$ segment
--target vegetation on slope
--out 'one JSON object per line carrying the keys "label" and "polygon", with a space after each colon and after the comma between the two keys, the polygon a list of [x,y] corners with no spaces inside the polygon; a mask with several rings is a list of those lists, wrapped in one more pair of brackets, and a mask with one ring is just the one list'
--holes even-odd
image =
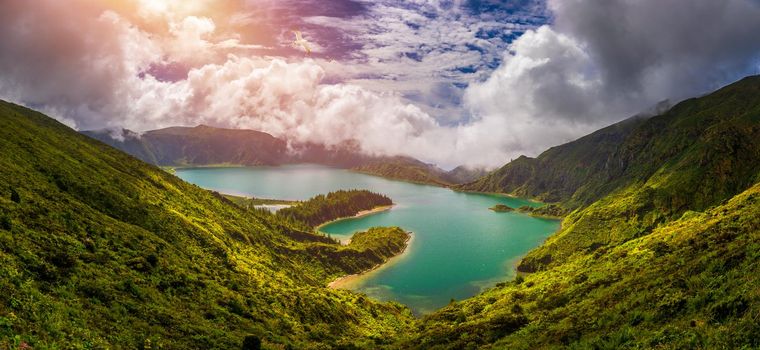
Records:
{"label": "vegetation on slope", "polygon": [[376,227],[362,232],[358,232],[353,235],[348,245],[336,250],[333,245],[313,245],[308,248],[309,253],[328,264],[336,265],[347,271],[363,272],[383,263],[392,257],[397,255],[403,252],[410,237],[410,234],[398,227]]}
{"label": "vegetation on slope", "polygon": [[600,192],[615,188],[607,196],[567,216],[560,231],[551,237],[544,245],[528,254],[518,268],[528,272],[560,263],[573,254],[589,254],[599,247],[620,244],[628,240],[649,234],[658,226],[678,218],[688,211],[702,211],[716,205],[749,187],[757,181],[760,168],[760,76],[743,80],[704,97],[684,101],[663,115],[651,118],[631,133],[616,152],[615,161],[608,166],[608,178],[602,184],[595,179],[583,186],[584,191],[593,188]]}
{"label": "vegetation on slope", "polygon": [[756,321],[760,313],[760,211],[760,183],[716,207],[704,212],[689,212],[679,219],[655,229],[651,234],[614,246],[600,248],[592,254],[574,259],[555,268],[518,278],[512,282],[504,283],[474,298],[452,304],[420,322],[419,331],[404,347],[424,349],[454,349],[483,348],[503,349],[569,348],[584,349],[657,348],[672,349],[760,348],[760,324]]}
{"label": "vegetation on slope", "polygon": [[361,212],[384,206],[389,206],[393,204],[391,199],[383,195],[364,190],[338,190],[340,191],[331,192],[326,195],[318,195],[297,205],[279,210],[277,216],[305,223],[312,228],[333,220],[353,216]]}
{"label": "vegetation on slope", "polygon": [[442,170],[432,165],[407,157],[389,157],[365,163],[351,169],[357,172],[378,176],[390,179],[440,186],[448,186],[452,184],[445,179],[446,173]]}
{"label": "vegetation on slope", "polygon": [[[715,204],[715,198],[726,198],[749,186],[748,177],[753,175],[756,165],[758,112],[760,105],[757,95],[760,91],[760,75],[744,79],[707,96],[683,101],[665,113],[651,118],[633,118],[600,130],[570,143],[549,149],[534,159],[523,156],[473,183],[461,186],[463,190],[506,193],[540,199],[546,202],[560,202],[565,208],[574,209],[586,206],[616,191],[646,182],[661,171],[677,171],[690,178],[679,179],[682,185],[693,186],[689,191],[699,188],[705,193],[695,198],[694,204],[702,208]],[[707,176],[705,183],[699,182],[701,176]],[[708,188],[715,183],[716,188]]]}
{"label": "vegetation on slope", "polygon": [[603,177],[605,170],[614,159],[615,152],[631,131],[646,122],[647,118],[635,117],[605,128],[567,144],[551,148],[535,158],[522,156],[476,181],[460,186],[459,189],[470,191],[512,194],[516,196],[539,199],[544,202],[569,202],[574,205],[586,204],[607,194],[599,191],[598,185],[590,189],[589,185],[596,176]]}
{"label": "vegetation on slope", "polygon": [[256,207],[254,206],[267,205],[296,205],[300,203],[299,201],[295,201],[278,199],[272,199],[249,197],[239,196],[226,194],[222,194],[225,198],[231,201],[237,205],[248,209]]}
{"label": "vegetation on slope", "polygon": [[[323,288],[326,283],[338,276],[358,272],[365,266],[374,263],[360,248],[354,256],[326,259],[311,252],[316,247],[329,253],[344,251],[348,248],[316,240],[292,240],[288,233],[316,237],[277,216],[258,210],[244,210],[223,197],[192,185],[78,133],[41,114],[0,101],[0,277],[0,346],[5,347],[18,339],[37,349],[56,348],[239,348],[247,335],[251,344],[262,339],[264,348],[378,347],[397,337],[411,321],[410,311],[396,304],[381,304],[350,292]],[[390,240],[387,246],[397,250],[397,240]]]}
{"label": "vegetation on slope", "polygon": [[554,218],[561,218],[567,215],[567,210],[560,206],[556,204],[549,204],[538,207],[524,206],[519,207],[517,210],[524,213],[537,217]]}
{"label": "vegetation on slope", "polygon": [[[428,349],[491,348],[527,349],[540,348],[755,348],[760,346],[757,318],[760,313],[759,267],[760,229],[760,83],[760,77],[751,77],[704,97],[685,101],[662,115],[638,123],[615,149],[601,152],[609,155],[601,175],[586,176],[571,195],[555,197],[568,207],[578,208],[564,219],[562,229],[523,259],[517,269],[532,273],[460,303],[453,304],[420,322],[420,332],[404,346]],[[526,190],[544,181],[506,176]],[[600,193],[601,199],[586,204],[594,191]],[[522,159],[510,166],[531,165],[532,160]],[[566,145],[559,150],[570,153],[573,147]],[[543,193],[553,193],[548,187]]]}

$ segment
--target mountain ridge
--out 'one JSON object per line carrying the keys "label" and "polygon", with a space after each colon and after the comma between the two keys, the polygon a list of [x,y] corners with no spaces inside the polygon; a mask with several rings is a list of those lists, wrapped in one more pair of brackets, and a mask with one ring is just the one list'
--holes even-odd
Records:
{"label": "mountain ridge", "polygon": [[331,147],[313,143],[292,143],[263,132],[245,129],[229,129],[200,125],[193,127],[184,127],[178,126],[148,131],[141,134],[125,129],[115,130],[89,130],[82,133],[123,151],[149,163],[162,166],[206,166],[210,165],[273,166],[288,164],[309,163],[338,167],[390,179],[448,187],[457,184],[471,181],[484,174],[482,170],[473,170],[460,166],[448,172],[437,167],[407,156],[374,156],[364,154],[357,145],[351,142]]}

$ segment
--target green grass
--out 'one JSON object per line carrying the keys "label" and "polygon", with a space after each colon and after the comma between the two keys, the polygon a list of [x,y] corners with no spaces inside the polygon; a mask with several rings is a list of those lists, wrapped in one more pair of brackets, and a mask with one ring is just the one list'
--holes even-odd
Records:
{"label": "green grass", "polygon": [[760,347],[760,288],[760,183],[720,205],[703,213],[691,211],[679,219],[657,228],[651,234],[614,245],[604,246],[589,254],[579,254],[560,265],[504,283],[476,297],[450,305],[420,322],[420,333],[413,336],[403,347],[426,349],[466,349],[470,348],[517,349],[565,348],[584,349],[658,348],[667,349],[751,349]]}
{"label": "green grass", "polygon": [[[412,321],[411,312],[396,304],[382,304],[350,292],[324,288],[325,284],[338,276],[358,272],[376,263],[363,251],[310,239],[294,240],[290,236],[316,237],[299,226],[263,211],[242,209],[223,197],[184,182],[161,169],[146,164],[80,134],[36,112],[7,103],[0,104],[0,277],[0,348],[10,347],[16,337],[37,349],[74,348],[141,348],[150,343],[153,348],[240,348],[244,336],[253,335],[263,340],[264,348],[314,348],[347,346],[378,347],[396,338]],[[397,240],[383,243],[378,235],[375,247],[387,246],[397,250]]]}
{"label": "green grass", "polygon": [[265,205],[296,205],[300,203],[300,201],[296,201],[276,199],[272,199],[249,197],[226,194],[222,195],[237,205],[246,208],[253,208],[254,206]]}

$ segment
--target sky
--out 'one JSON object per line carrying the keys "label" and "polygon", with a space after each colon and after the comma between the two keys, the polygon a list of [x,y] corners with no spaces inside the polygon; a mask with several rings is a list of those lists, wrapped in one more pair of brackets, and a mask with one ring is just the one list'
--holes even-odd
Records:
{"label": "sky", "polygon": [[[294,142],[318,142],[332,147],[354,141],[364,153],[378,155],[407,155],[447,168],[461,165],[495,168],[521,155],[536,156],[546,149],[637,114],[652,112],[663,105],[706,93],[746,76],[760,73],[760,4],[757,0],[298,0],[0,0],[0,98],[40,110],[77,130],[125,128],[139,132],[170,126],[206,125],[261,130]],[[295,31],[302,32],[312,52],[293,44]]]}

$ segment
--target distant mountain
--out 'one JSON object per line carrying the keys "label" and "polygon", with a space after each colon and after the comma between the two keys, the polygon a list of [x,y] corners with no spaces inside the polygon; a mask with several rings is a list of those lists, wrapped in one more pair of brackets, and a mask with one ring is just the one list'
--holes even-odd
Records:
{"label": "distant mountain", "polygon": [[120,138],[115,138],[112,133],[101,131],[87,131],[83,133],[122,150],[144,161],[163,166],[229,164],[235,164],[252,166],[257,165],[277,165],[287,161],[287,146],[285,142],[266,133],[250,130],[221,129],[201,125],[196,127],[173,127],[157,130],[149,131],[141,135],[124,129]]}
{"label": "distant mountain", "polygon": [[425,163],[410,157],[399,156],[395,157],[380,157],[368,160],[362,164],[351,169],[353,170],[368,174],[394,179],[425,184],[429,184],[447,187],[470,182],[481,177],[488,172],[483,169],[471,169],[464,166],[460,166],[448,172],[432,164]]}
{"label": "distant mountain", "polygon": [[645,123],[648,119],[644,117],[633,117],[566,144],[550,148],[536,158],[522,156],[479,179],[461,186],[462,190],[485,192],[506,193],[518,196],[534,198],[549,202],[566,202],[573,207],[584,204],[600,198],[610,191],[603,184],[612,180],[608,173],[614,165],[618,150],[631,132]]}
{"label": "distant mountain", "polygon": [[387,178],[407,181],[425,184],[430,184],[442,186],[449,186],[451,184],[446,177],[446,172],[433,165],[425,163],[415,159],[407,157],[385,157],[371,160],[352,168],[352,170],[367,174],[375,175]]}
{"label": "distant mountain", "polygon": [[465,166],[458,166],[445,174],[444,177],[447,182],[454,184],[464,184],[472,182],[481,178],[489,173],[485,168],[473,168]]}
{"label": "distant mountain", "polygon": [[350,142],[341,145],[330,147],[314,143],[293,143],[288,145],[286,141],[260,131],[217,128],[202,125],[195,127],[173,127],[145,132],[141,135],[128,130],[99,130],[83,131],[82,133],[130,154],[146,162],[162,166],[242,165],[247,166],[305,163],[319,164],[344,168],[397,180],[444,186],[472,181],[481,172],[459,167],[449,174],[439,168],[408,157],[373,156],[364,154],[356,144]]}

